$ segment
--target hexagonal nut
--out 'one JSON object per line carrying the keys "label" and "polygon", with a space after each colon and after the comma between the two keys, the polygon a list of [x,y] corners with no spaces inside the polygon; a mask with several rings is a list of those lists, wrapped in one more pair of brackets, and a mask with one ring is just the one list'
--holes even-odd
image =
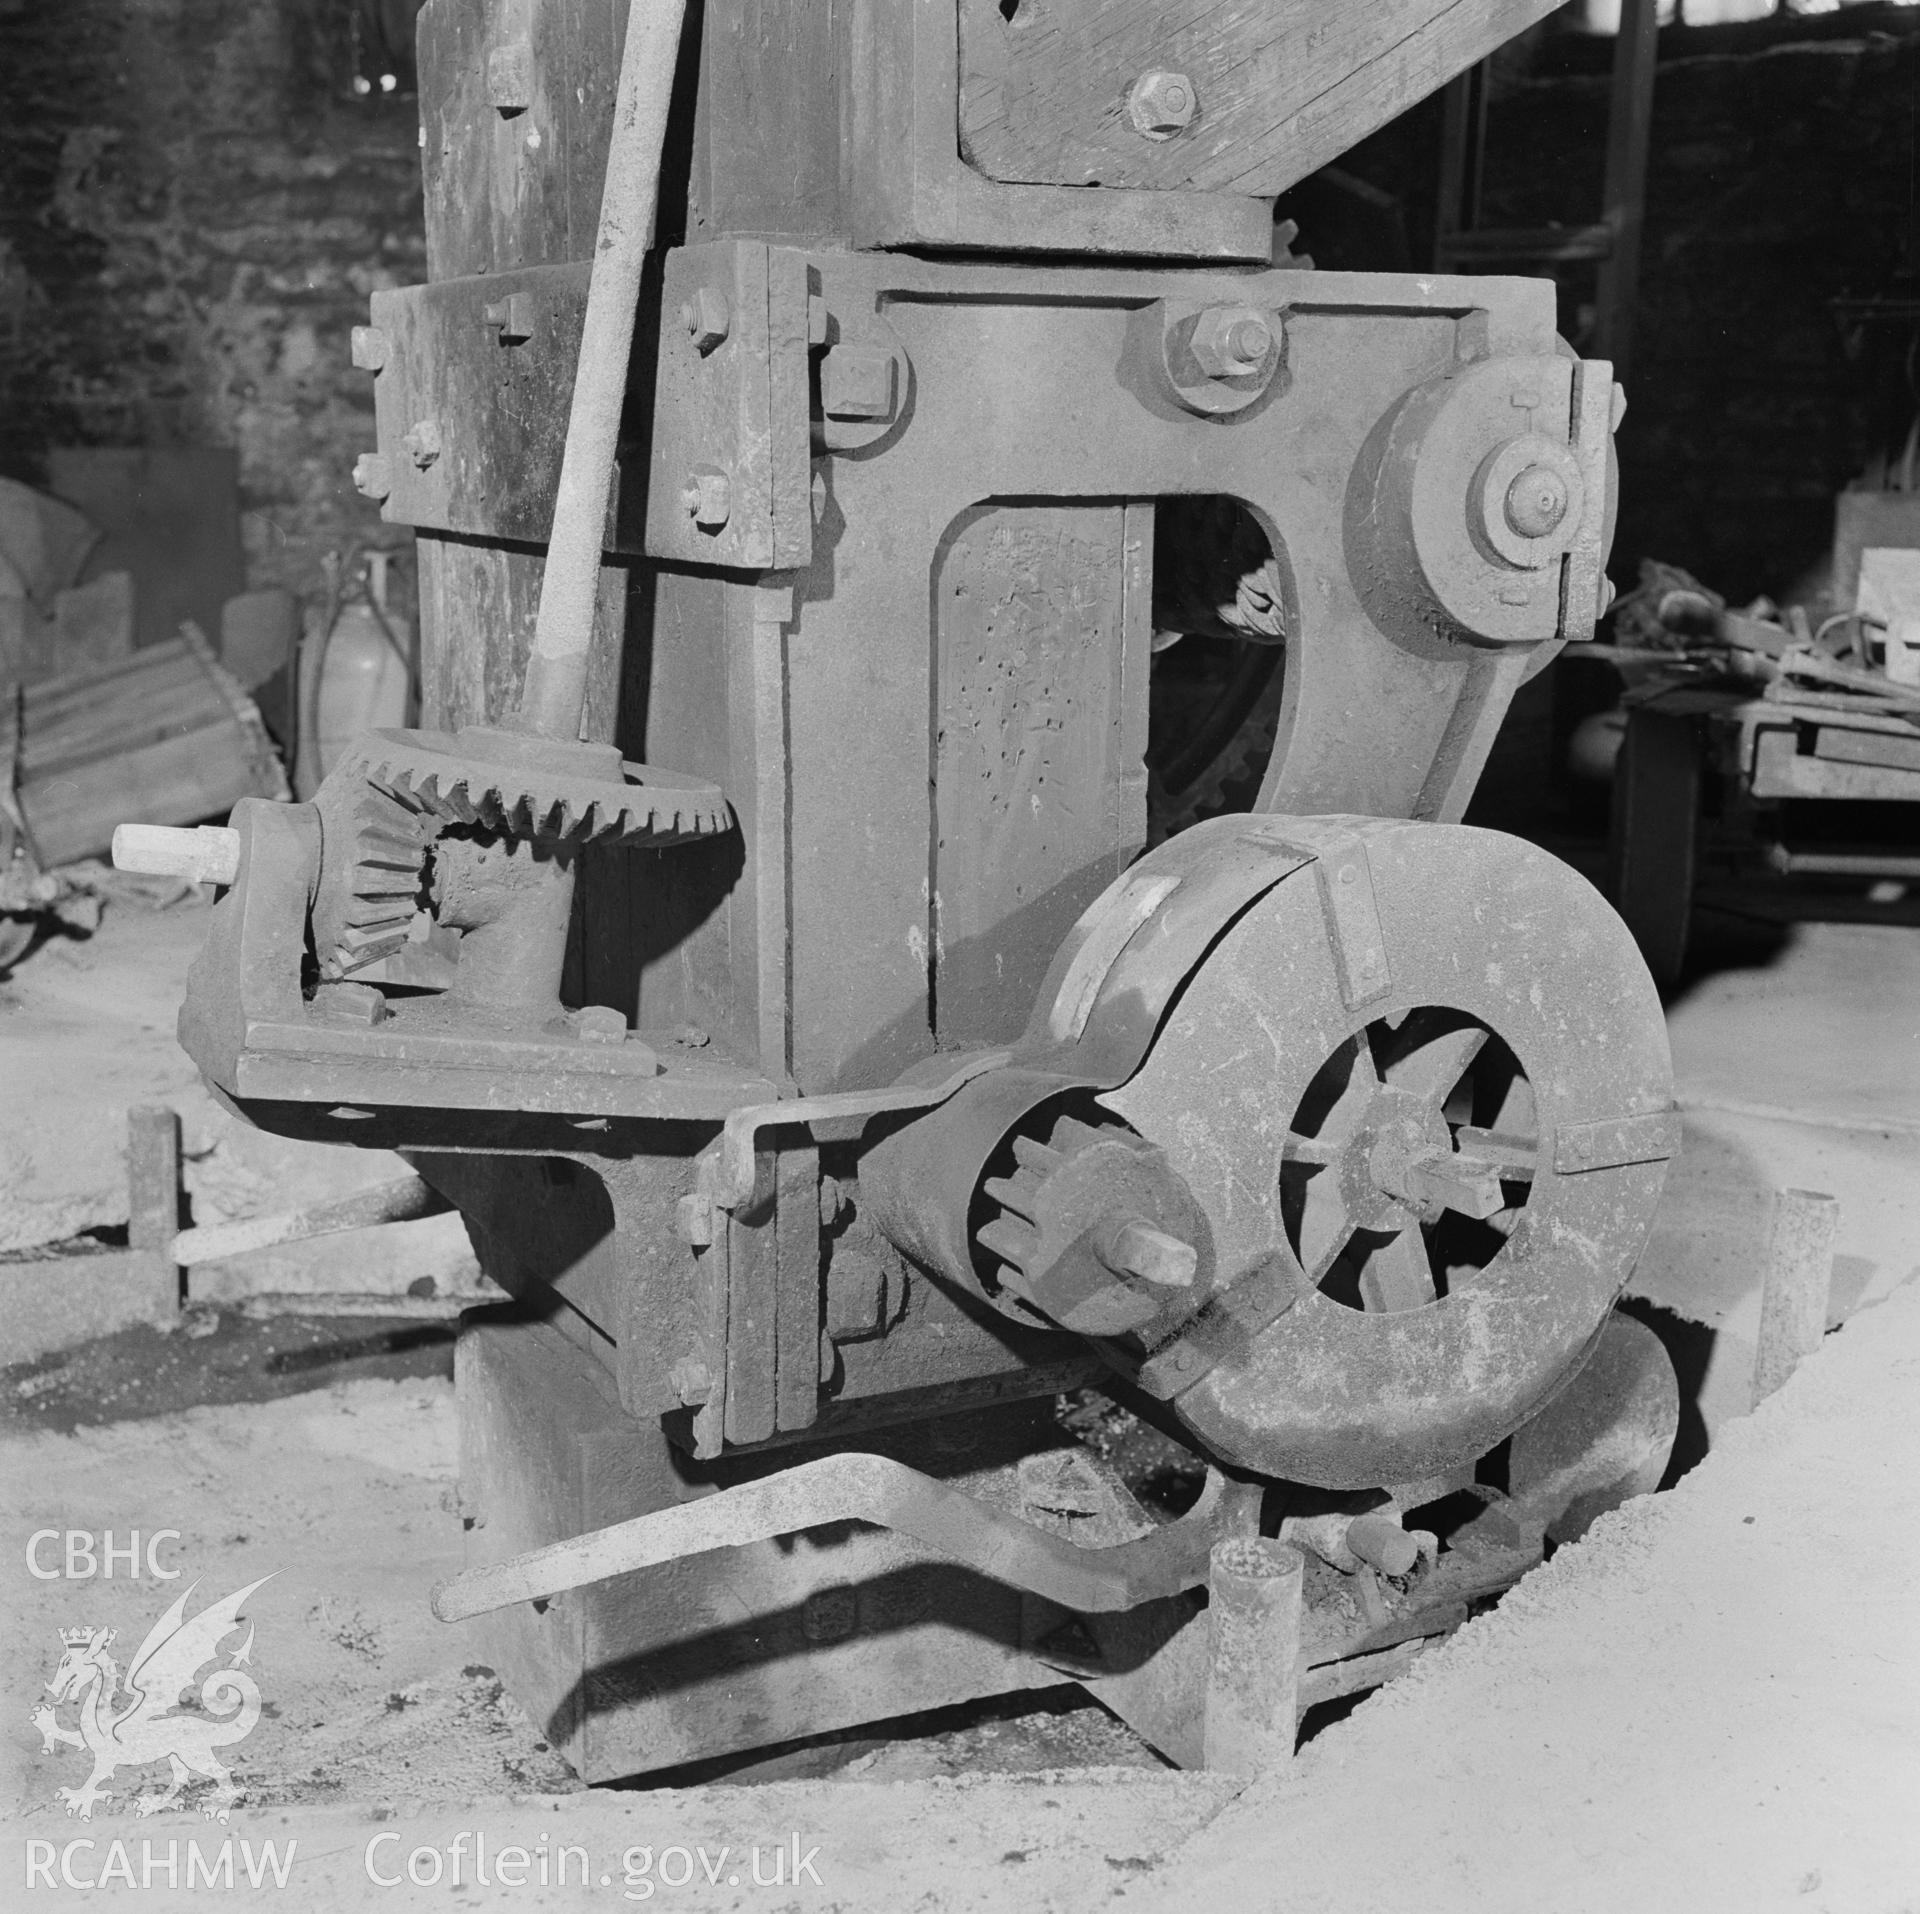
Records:
{"label": "hexagonal nut", "polygon": [[439,458],[443,449],[442,436],[437,420],[425,419],[415,423],[402,438],[401,443],[418,469],[425,471]]}
{"label": "hexagonal nut", "polygon": [[1187,74],[1166,70],[1151,70],[1136,78],[1127,95],[1127,111],[1134,127],[1144,138],[1166,140],[1177,136],[1193,122],[1198,110],[1198,93]]}
{"label": "hexagonal nut", "polygon": [[377,373],[385,367],[390,357],[391,343],[388,333],[382,328],[372,325],[356,325],[350,331],[350,356],[352,365],[359,370]]}
{"label": "hexagonal nut", "polygon": [[730,516],[730,483],[726,473],[716,468],[702,467],[690,473],[682,492],[683,505],[695,524],[704,531],[717,534],[726,524]]}
{"label": "hexagonal nut", "polygon": [[575,1012],[573,1020],[576,1035],[581,1041],[614,1044],[624,1043],[629,1032],[626,1016],[618,1008],[602,1005],[589,1005]]}
{"label": "hexagonal nut", "polygon": [[681,319],[695,347],[703,356],[711,352],[729,336],[731,321],[730,304],[725,294],[716,287],[702,286],[681,306]]}
{"label": "hexagonal nut", "polygon": [[1275,326],[1270,314],[1251,306],[1217,306],[1200,313],[1189,342],[1194,359],[1210,378],[1244,377],[1258,372],[1265,364],[1275,345]]}
{"label": "hexagonal nut", "polygon": [[354,466],[352,476],[356,489],[364,496],[377,502],[385,500],[392,492],[392,477],[390,460],[376,451],[359,454]]}

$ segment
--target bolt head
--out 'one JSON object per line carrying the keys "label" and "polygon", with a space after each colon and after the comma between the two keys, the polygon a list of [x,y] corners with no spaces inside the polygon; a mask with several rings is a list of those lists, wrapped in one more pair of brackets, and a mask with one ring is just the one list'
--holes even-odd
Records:
{"label": "bolt head", "polygon": [[822,359],[819,373],[823,417],[839,421],[884,423],[893,419],[897,407],[895,358],[891,352],[878,347],[844,344],[831,348]]}
{"label": "bolt head", "polygon": [[627,1018],[618,1008],[602,1005],[589,1005],[575,1012],[572,1020],[576,1035],[581,1041],[617,1044],[625,1042],[628,1032]]}
{"label": "bolt head", "polygon": [[730,484],[726,473],[710,468],[691,472],[682,491],[682,501],[688,514],[699,528],[715,534],[726,525],[730,516]]}
{"label": "bolt head", "polygon": [[376,373],[384,368],[390,357],[391,341],[384,328],[370,325],[352,327],[350,335],[350,356],[352,365],[359,370]]}
{"label": "bolt head", "polygon": [[1274,326],[1268,315],[1254,307],[1220,306],[1207,309],[1198,316],[1189,344],[1194,360],[1211,379],[1246,377],[1262,370],[1274,348]]}
{"label": "bolt head", "polygon": [[706,1364],[696,1357],[684,1356],[675,1361],[669,1371],[668,1381],[683,1404],[689,1406],[701,1406],[711,1398],[713,1385],[712,1375]]}
{"label": "bolt head", "polygon": [[312,1001],[313,1013],[327,1021],[361,1027],[372,1027],[384,1021],[389,1012],[384,994],[371,984],[348,982],[323,983],[315,992]]}
{"label": "bolt head", "polygon": [[501,114],[510,116],[527,111],[532,104],[534,63],[530,40],[520,39],[490,48],[487,56],[486,79],[489,104]]}
{"label": "bolt head", "polygon": [[354,466],[352,476],[356,489],[364,496],[375,501],[384,501],[392,491],[391,463],[384,455],[374,452],[359,454]]}
{"label": "bolt head", "polygon": [[696,349],[703,357],[717,348],[729,335],[731,319],[730,306],[725,294],[716,287],[701,287],[681,306],[681,319]]}
{"label": "bolt head", "polygon": [[1563,476],[1544,465],[1532,465],[1520,473],[1509,487],[1504,504],[1504,514],[1508,525],[1515,533],[1528,538],[1546,537],[1558,528],[1565,519],[1569,504],[1569,492]]}
{"label": "bolt head", "polygon": [[709,1197],[696,1192],[681,1197],[676,1205],[675,1220],[676,1232],[682,1241],[695,1248],[707,1247],[715,1240],[716,1222],[714,1205]]}
{"label": "bolt head", "polygon": [[483,323],[496,332],[503,347],[523,343],[532,336],[530,301],[525,293],[512,293],[499,300],[490,302],[484,308]]}
{"label": "bolt head", "polygon": [[403,437],[401,443],[418,469],[425,471],[438,459],[443,449],[441,432],[436,420],[418,420]]}
{"label": "bolt head", "polygon": [[1145,138],[1164,141],[1177,136],[1192,123],[1198,108],[1197,91],[1187,74],[1166,70],[1151,70],[1141,75],[1128,91],[1127,110],[1134,128]]}

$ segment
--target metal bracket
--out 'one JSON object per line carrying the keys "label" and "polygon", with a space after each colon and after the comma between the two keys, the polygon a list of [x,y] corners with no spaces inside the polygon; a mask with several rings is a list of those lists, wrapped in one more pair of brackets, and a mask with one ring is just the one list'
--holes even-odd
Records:
{"label": "metal bracket", "polygon": [[868,1120],[874,1116],[931,1109],[947,1101],[966,1084],[1011,1062],[1011,1052],[995,1051],[975,1055],[929,1084],[903,1083],[880,1089],[790,1099],[736,1109],[727,1117],[717,1151],[709,1151],[700,1161],[701,1194],[716,1208],[734,1210],[751,1200],[755,1186],[757,1137],[762,1128]]}

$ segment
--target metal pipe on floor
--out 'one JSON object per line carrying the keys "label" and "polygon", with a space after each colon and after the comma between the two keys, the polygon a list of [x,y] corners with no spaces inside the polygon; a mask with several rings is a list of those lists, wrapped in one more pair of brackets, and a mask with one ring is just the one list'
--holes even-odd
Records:
{"label": "metal pipe on floor", "polygon": [[1210,1653],[1204,1729],[1204,1758],[1207,1769],[1251,1780],[1291,1762],[1297,1733],[1299,1671],[1305,1556],[1293,1545],[1265,1538],[1244,1536],[1221,1540],[1211,1550],[1209,1592]]}

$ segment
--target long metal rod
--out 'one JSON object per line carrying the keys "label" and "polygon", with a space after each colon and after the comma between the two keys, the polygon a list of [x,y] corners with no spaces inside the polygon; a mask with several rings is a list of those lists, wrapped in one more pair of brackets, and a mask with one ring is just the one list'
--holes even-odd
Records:
{"label": "long metal rod", "polygon": [[584,702],[607,513],[643,264],[655,227],[665,131],[686,0],[631,0],[575,383],[533,641],[514,727],[535,735],[570,741],[577,738]]}
{"label": "long metal rod", "polygon": [[432,1609],[442,1621],[455,1621],[714,1549],[741,1546],[835,1522],[859,1520],[909,1535],[987,1576],[1085,1613],[1118,1611],[1203,1584],[1208,1578],[1209,1552],[1223,1513],[1244,1491],[1213,1472],[1199,1502],[1184,1517],[1136,1541],[1099,1549],[1082,1548],[902,1464],[878,1455],[854,1453],[834,1456],[465,1572],[434,1587]]}
{"label": "long metal rod", "polygon": [[171,1255],[176,1265],[193,1266],[288,1243],[442,1213],[452,1206],[418,1176],[409,1176],[293,1211],[182,1230],[171,1238]]}

